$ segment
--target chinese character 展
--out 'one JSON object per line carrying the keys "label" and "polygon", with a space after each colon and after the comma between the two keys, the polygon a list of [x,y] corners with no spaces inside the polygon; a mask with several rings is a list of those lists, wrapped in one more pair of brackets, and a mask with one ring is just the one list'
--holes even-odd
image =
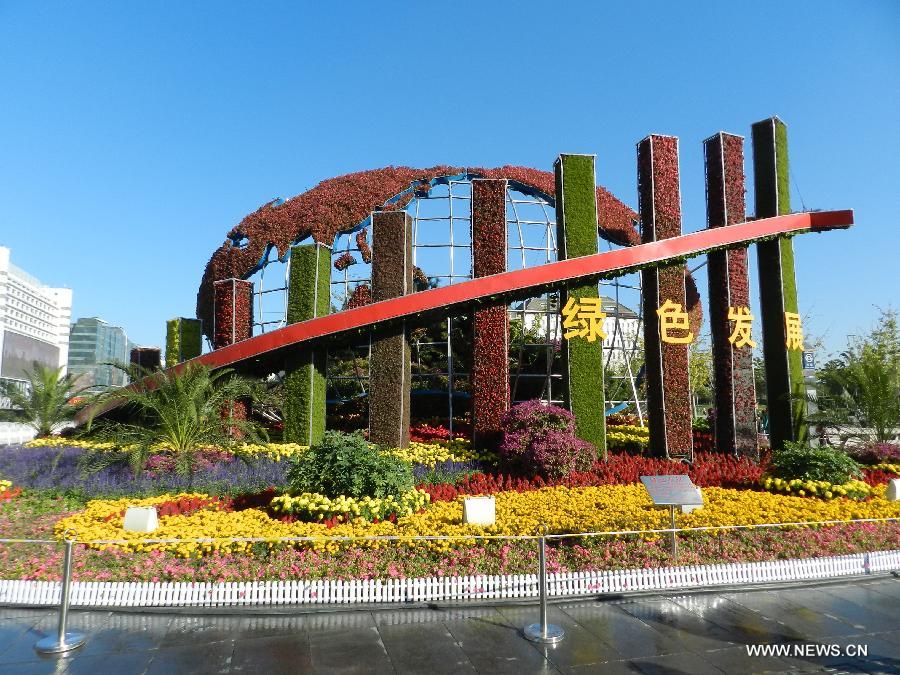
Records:
{"label": "chinese character \u5c55", "polygon": [[741,348],[748,345],[752,348],[756,348],[756,344],[751,337],[751,331],[753,316],[750,312],[748,307],[743,306],[735,307],[730,306],[728,313],[728,321],[734,321],[734,328],[727,340],[736,348]]}
{"label": "chinese character \u5c55", "polygon": [[660,319],[659,328],[661,340],[666,343],[675,344],[688,344],[692,342],[694,337],[689,325],[689,317],[680,304],[667,299],[656,311]]}
{"label": "chinese character \u5c55", "polygon": [[603,328],[603,321],[607,315],[602,311],[601,298],[581,298],[580,301],[570,297],[562,311],[564,319],[562,324],[565,331],[563,337],[568,340],[577,337],[585,338],[590,342],[594,342],[598,337],[602,340],[606,340],[606,334]]}
{"label": "chinese character \u5c55", "polygon": [[802,350],[803,346],[803,338],[801,317],[798,313],[790,312],[784,312],[785,325],[786,347],[791,350]]}

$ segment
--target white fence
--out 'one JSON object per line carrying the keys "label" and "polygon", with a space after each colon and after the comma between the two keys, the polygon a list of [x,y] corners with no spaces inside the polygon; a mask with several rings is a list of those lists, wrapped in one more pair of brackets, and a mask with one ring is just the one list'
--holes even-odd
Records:
{"label": "white fence", "polygon": [[10,422],[0,422],[0,446],[4,445],[24,443],[33,439],[37,432],[31,427],[20,423]]}
{"label": "white fence", "polygon": [[[350,605],[500,600],[537,598],[539,594],[538,574],[526,574],[372,580],[305,580],[213,583],[172,582],[168,583],[132,582],[72,582],[71,605],[78,607],[232,607],[256,605]],[[830,557],[742,563],[548,574],[549,596],[574,598],[624,592],[711,588],[726,585],[744,585],[822,579],[900,570],[900,549]],[[53,606],[60,602],[60,582],[0,580],[0,605]]]}

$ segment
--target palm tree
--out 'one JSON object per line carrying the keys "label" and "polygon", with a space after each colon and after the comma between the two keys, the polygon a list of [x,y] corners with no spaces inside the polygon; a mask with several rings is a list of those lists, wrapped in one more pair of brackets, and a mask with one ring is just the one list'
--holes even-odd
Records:
{"label": "palm tree", "polygon": [[9,400],[16,413],[17,420],[35,429],[39,438],[49,436],[65,422],[72,419],[80,406],[72,403],[72,399],[84,390],[76,385],[76,379],[70,374],[62,375],[63,367],[54,368],[35,362],[32,369],[24,372],[29,384],[24,388],[7,381],[0,384],[0,390]]}
{"label": "palm tree", "polygon": [[819,392],[815,399],[818,411],[810,416],[811,420],[839,430],[858,425],[864,428],[863,433],[850,435],[885,443],[893,439],[900,422],[900,332],[895,311],[882,311],[880,323],[871,334],[858,343],[849,345],[839,359],[829,361],[818,374]]}
{"label": "palm tree", "polygon": [[231,447],[240,440],[261,441],[259,427],[238,414],[242,401],[257,397],[258,384],[227,369],[214,371],[203,365],[188,364],[179,372],[158,372],[142,377],[140,373],[133,373],[133,385],[110,392],[100,398],[94,409],[99,409],[108,402],[120,403],[132,422],[102,422],[97,429],[92,429],[92,419],[87,425],[91,438],[115,443],[122,451],[118,453],[102,452],[91,453],[86,459],[87,467],[95,470],[116,461],[127,461],[136,477],[140,475],[150,454],[163,447],[174,454],[176,472],[192,479],[200,450],[211,447]]}

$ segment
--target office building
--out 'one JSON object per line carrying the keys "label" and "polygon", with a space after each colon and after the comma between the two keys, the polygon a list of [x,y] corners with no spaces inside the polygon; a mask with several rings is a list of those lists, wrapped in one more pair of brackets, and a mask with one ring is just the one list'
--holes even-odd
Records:
{"label": "office building", "polygon": [[12,263],[10,249],[0,246],[0,379],[24,384],[26,380],[26,371],[31,370],[35,362],[54,368],[66,367],[68,359],[69,329],[72,303],[72,289],[49,287]]}

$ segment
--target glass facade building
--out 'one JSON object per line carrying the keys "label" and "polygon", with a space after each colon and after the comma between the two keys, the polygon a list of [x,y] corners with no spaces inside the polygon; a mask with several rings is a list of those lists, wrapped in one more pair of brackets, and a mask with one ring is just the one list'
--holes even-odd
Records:
{"label": "glass facade building", "polygon": [[128,383],[127,374],[109,363],[127,364],[129,360],[128,348],[129,342],[123,329],[109,324],[101,319],[94,317],[79,319],[70,327],[68,369],[73,376],[79,377],[79,384],[97,390],[110,386],[122,386]]}

